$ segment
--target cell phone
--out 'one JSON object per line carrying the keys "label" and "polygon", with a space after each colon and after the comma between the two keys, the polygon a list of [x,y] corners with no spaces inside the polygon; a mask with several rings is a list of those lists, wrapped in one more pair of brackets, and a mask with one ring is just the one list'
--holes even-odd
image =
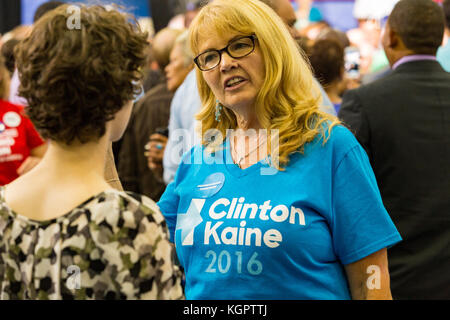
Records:
{"label": "cell phone", "polygon": [[164,136],[168,137],[169,135],[169,129],[166,127],[159,127],[156,129],[156,133],[157,133]]}
{"label": "cell phone", "polygon": [[345,67],[348,78],[354,79],[358,79],[360,76],[360,71],[361,55],[359,49],[356,47],[348,47],[346,48],[345,49]]}

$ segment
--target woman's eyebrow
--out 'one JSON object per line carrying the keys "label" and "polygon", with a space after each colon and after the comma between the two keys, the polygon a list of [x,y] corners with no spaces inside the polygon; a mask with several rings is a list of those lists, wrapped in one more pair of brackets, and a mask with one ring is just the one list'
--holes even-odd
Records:
{"label": "woman's eyebrow", "polygon": [[[236,36],[232,38],[228,41],[226,46],[227,46],[232,42],[240,38],[245,37],[245,35],[236,35]],[[203,53],[210,51],[214,51],[222,49],[223,48],[217,49],[219,48],[208,48],[200,52]]]}

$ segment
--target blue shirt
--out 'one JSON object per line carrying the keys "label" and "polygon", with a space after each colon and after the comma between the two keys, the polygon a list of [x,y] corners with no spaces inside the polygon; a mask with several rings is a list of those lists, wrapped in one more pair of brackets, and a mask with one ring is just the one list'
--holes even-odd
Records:
{"label": "blue shirt", "polygon": [[197,87],[196,76],[195,70],[192,70],[185,79],[181,86],[177,90],[172,100],[171,105],[169,124],[169,138],[165,150],[163,160],[163,177],[166,184],[172,182],[183,154],[190,150],[193,146],[202,142],[197,136],[195,132],[196,122],[195,116],[201,107],[201,102]]}
{"label": "blue shirt", "polygon": [[340,109],[341,105],[341,103],[334,103],[334,107],[337,114],[338,113]]}
{"label": "blue shirt", "polygon": [[437,52],[437,59],[440,63],[441,64],[445,71],[450,72],[450,39],[445,46],[439,48]]}
{"label": "blue shirt", "polygon": [[228,139],[224,144],[224,150],[211,154],[205,152],[204,147],[198,146],[185,155],[174,180],[167,188],[158,204],[166,219],[172,240],[176,245],[178,257],[186,273],[186,299],[351,299],[344,266],[398,242],[401,238],[383,205],[374,175],[365,152],[350,132],[342,126],[333,128],[329,141],[324,146],[321,135],[306,145],[304,154],[294,154],[284,171],[277,171],[263,161],[243,170],[232,162]]}

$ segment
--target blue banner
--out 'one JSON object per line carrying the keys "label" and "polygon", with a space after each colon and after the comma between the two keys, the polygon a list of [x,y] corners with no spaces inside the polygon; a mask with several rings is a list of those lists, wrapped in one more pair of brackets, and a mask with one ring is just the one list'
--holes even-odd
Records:
{"label": "blue banner", "polygon": [[[95,1],[99,3],[110,4],[112,3],[121,5],[125,7],[127,12],[134,14],[137,18],[146,17],[150,16],[150,9],[148,0],[127,0],[111,1],[104,0],[100,1]],[[22,24],[32,24],[35,11],[42,4],[49,0],[22,0]],[[65,0],[65,2],[72,3],[93,3],[89,0],[85,0],[73,1]]]}

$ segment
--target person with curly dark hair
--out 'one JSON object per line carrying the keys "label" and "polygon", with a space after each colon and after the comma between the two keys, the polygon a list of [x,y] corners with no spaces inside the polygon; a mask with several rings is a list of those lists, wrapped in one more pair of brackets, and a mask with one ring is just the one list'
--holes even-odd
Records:
{"label": "person with curly dark hair", "polygon": [[[117,171],[114,158],[114,154],[113,149],[111,144],[108,151],[104,174],[105,178],[109,185],[118,190],[123,190]],[[27,101],[22,97],[18,96],[18,91],[20,84],[20,82],[17,69],[15,69],[11,81],[8,101],[12,103],[25,106],[28,105]],[[47,13],[65,4],[64,2],[58,1],[49,1],[42,4],[36,9],[33,21],[35,23],[43,16]],[[28,170],[34,165],[34,162],[30,162],[30,165],[27,165],[25,169]]]}
{"label": "person with curly dark hair", "polygon": [[[49,141],[49,148],[42,162],[27,174],[1,189],[0,206],[0,299],[183,299],[180,270],[172,261],[173,254],[165,221],[155,203],[145,196],[114,190],[106,181],[103,174],[108,146],[121,137],[129,119],[134,96],[141,90],[142,67],[145,62],[144,50],[147,45],[147,37],[131,17],[114,9],[108,10],[100,6],[82,6],[75,10],[65,4],[46,14],[37,21],[30,36],[21,43],[16,51],[21,84],[19,92],[28,102],[27,113],[41,135]],[[81,23],[72,25],[68,23],[73,16]]]}

